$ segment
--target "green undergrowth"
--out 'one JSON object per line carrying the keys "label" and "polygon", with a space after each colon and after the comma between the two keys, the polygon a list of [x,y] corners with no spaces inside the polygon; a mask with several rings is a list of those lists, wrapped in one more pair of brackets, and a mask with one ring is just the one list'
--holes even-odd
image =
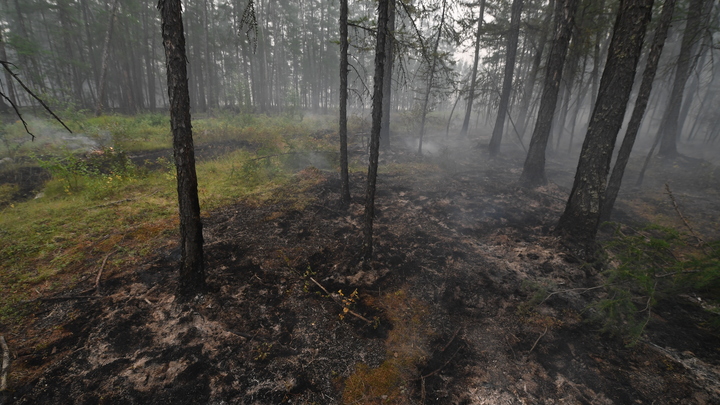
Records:
{"label": "green undergrowth", "polygon": [[586,320],[600,326],[599,331],[622,339],[629,348],[635,345],[643,338],[647,325],[653,321],[654,310],[661,301],[682,300],[700,305],[706,316],[696,319],[699,328],[710,328],[720,331],[720,241],[705,243],[693,235],[689,235],[669,227],[651,225],[641,229],[636,229],[616,224],[611,238],[604,243],[607,265],[602,274],[602,284],[585,288],[564,289],[548,280],[537,280],[525,283],[524,287],[530,295],[530,299],[517,310],[520,315],[535,314],[535,309],[555,295],[572,292],[581,294],[590,293],[595,297],[586,308]]}
{"label": "green undergrowth", "polygon": [[[177,237],[177,197],[174,164],[163,157],[137,167],[128,157],[131,151],[169,147],[168,118],[161,115],[144,115],[135,117],[111,116],[72,121],[70,127],[111,131],[109,144],[96,148],[94,152],[82,154],[57,144],[14,150],[16,158],[20,152],[52,175],[39,197],[25,202],[7,201],[0,208],[0,328],[20,322],[32,307],[22,303],[42,295],[60,293],[81,281],[91,279],[105,260],[104,277],[133,267],[161,249],[173,245]],[[229,204],[241,201],[257,205],[269,199],[282,199],[302,208],[311,201],[304,190],[324,179],[324,174],[314,167],[322,163],[333,169],[337,159],[332,151],[335,146],[333,130],[317,131],[330,125],[324,118],[306,119],[301,123],[281,117],[241,117],[204,118],[193,123],[198,145],[207,142],[244,141],[234,150],[197,163],[200,203],[204,215]],[[16,185],[4,185],[0,197],[11,195]]]}
{"label": "green undergrowth", "polygon": [[651,319],[653,309],[660,300],[686,295],[697,298],[706,303],[705,309],[714,313],[708,326],[720,327],[720,312],[717,305],[720,301],[720,242],[703,243],[694,236],[685,234],[671,228],[654,225],[639,230],[616,227],[614,237],[605,245],[611,263],[604,274],[606,279],[605,296],[592,304],[596,319],[602,323],[602,331],[623,337],[630,346],[638,342]]}

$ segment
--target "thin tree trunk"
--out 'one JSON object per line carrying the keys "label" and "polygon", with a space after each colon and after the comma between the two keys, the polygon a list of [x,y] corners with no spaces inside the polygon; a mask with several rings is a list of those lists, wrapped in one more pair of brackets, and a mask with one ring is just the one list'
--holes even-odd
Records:
{"label": "thin tree trunk", "polygon": [[529,119],[532,115],[529,110],[533,95],[535,84],[540,68],[542,61],[542,57],[544,53],[545,45],[552,20],[553,13],[555,9],[555,0],[550,0],[548,6],[548,10],[542,24],[541,29],[540,36],[536,45],[537,49],[530,70],[527,81],[525,82],[518,120],[519,125],[521,125],[521,131],[524,137],[529,123]]}
{"label": "thin tree trunk", "polygon": [[555,131],[556,136],[555,141],[555,150],[559,150],[560,142],[565,131],[568,110],[570,109],[575,77],[577,72],[578,64],[577,55],[573,53],[570,59],[568,69],[566,76],[564,89],[565,93],[563,100],[562,106],[560,110],[555,127]]}
{"label": "thin tree trunk", "polygon": [[609,221],[621,184],[623,175],[627,164],[646,110],[653,83],[669,28],[671,24],[676,0],[665,0],[659,23],[656,29],[641,84],[631,118],[609,181],[602,204],[600,222]]}
{"label": "thin tree trunk", "polygon": [[97,104],[95,113],[97,117],[103,114],[103,104],[105,100],[106,84],[106,78],[108,67],[109,51],[109,47],[113,31],[113,27],[115,20],[119,0],[114,0],[113,2],[111,14],[108,23],[108,27],[103,45],[103,49],[101,65],[101,70],[97,87],[98,91]]}
{"label": "thin tree trunk", "polygon": [[659,151],[660,155],[667,158],[673,158],[678,155],[677,146],[677,139],[681,128],[678,128],[683,97],[687,80],[689,76],[693,54],[702,32],[702,16],[705,5],[708,0],[690,0],[688,7],[688,14],[686,26],[682,38],[680,53],[678,57],[676,72],[671,94],[668,102],[668,106],[664,114],[663,122],[660,128],[662,133]]}
{"label": "thin tree trunk", "polygon": [[152,66],[154,55],[154,45],[155,41],[149,36],[150,28],[148,21],[148,13],[146,9],[143,15],[144,37],[145,42],[143,48],[145,66],[147,83],[147,92],[148,106],[150,111],[155,112],[156,108],[155,72]]}
{"label": "thin tree trunk", "polygon": [[523,185],[533,187],[546,184],[545,165],[546,149],[551,129],[554,112],[557,104],[557,98],[568,48],[572,32],[574,18],[580,0],[558,0],[555,9],[556,21],[554,38],[547,64],[544,87],[538,117],[530,144],[529,150],[520,179]]}
{"label": "thin tree trunk", "polygon": [[368,264],[372,257],[373,249],[373,236],[374,204],[379,154],[379,143],[382,115],[383,84],[385,57],[385,44],[387,33],[389,0],[378,0],[378,16],[373,93],[371,137],[370,142],[370,152],[365,203],[363,245],[362,251],[364,263]]}
{"label": "thin tree trunk", "polygon": [[348,86],[347,82],[348,74],[348,46],[349,46],[347,21],[348,17],[348,0],[340,0],[340,39],[341,43],[340,60],[340,95],[339,118],[339,127],[341,167],[341,204],[348,205],[351,200],[349,185],[348,162],[347,139],[347,104]]}
{"label": "thin tree trunk", "polygon": [[622,125],[627,105],[633,85],[637,65],[641,52],[647,24],[651,19],[653,0],[621,0],[610,46],[606,66],[602,76],[598,97],[583,146],[572,190],[564,212],[559,221],[556,231],[572,243],[577,243],[586,256],[591,257],[595,250],[594,242],[600,218],[600,208],[606,186],[606,181],[617,135]]}
{"label": "thin tree trunk", "polygon": [[[18,105],[16,97],[12,78],[9,72],[3,68],[5,80],[5,85],[7,89],[7,96],[13,104]],[[7,58],[5,44],[4,40],[2,36],[2,30],[0,30],[0,60],[4,61],[9,62]]]}
{"label": "thin tree trunk", "polygon": [[576,98],[576,100],[573,113],[571,115],[572,117],[571,122],[572,122],[570,131],[569,133],[570,137],[568,143],[568,153],[571,153],[576,129],[577,120],[582,104],[586,97],[587,92],[590,87],[590,83],[585,83],[584,76],[584,72],[586,71],[588,55],[586,54],[584,58],[582,70],[581,71],[579,87],[580,88],[580,92]]}
{"label": "thin tree trunk", "polygon": [[166,62],[174,156],[177,173],[180,227],[181,265],[179,279],[179,295],[188,296],[205,289],[202,224],[200,214],[191,123],[189,94],[186,64],[185,40],[182,17],[181,0],[160,0],[158,4],[162,20],[162,34],[166,57]]}
{"label": "thin tree trunk", "polygon": [[432,58],[430,66],[429,76],[424,97],[423,107],[421,113],[421,121],[418,150],[418,155],[422,155],[422,149],[427,112],[437,63],[438,56],[437,53],[445,19],[446,5],[446,1],[443,0],[443,6],[440,23],[438,29],[437,37],[433,49],[431,57]]}
{"label": "thin tree trunk", "polygon": [[523,0],[513,0],[511,12],[511,24],[506,47],[506,59],[502,91],[496,120],[489,146],[489,152],[491,156],[496,156],[499,152],[504,129],[504,125],[506,118],[512,87],[514,68],[517,51],[517,47],[519,34],[521,13],[523,5]]}
{"label": "thin tree trunk", "polygon": [[481,42],[482,25],[484,16],[485,4],[485,0],[481,0],[478,21],[478,25],[476,34],[473,64],[468,95],[467,99],[466,110],[461,131],[461,136],[467,136],[468,134],[469,125],[472,108],[475,95],[475,91],[479,58],[479,53]]}

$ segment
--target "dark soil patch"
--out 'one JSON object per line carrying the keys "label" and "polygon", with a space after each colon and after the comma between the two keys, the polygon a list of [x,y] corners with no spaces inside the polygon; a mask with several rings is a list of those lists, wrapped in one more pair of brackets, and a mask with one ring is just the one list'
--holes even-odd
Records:
{"label": "dark soil patch", "polygon": [[50,178],[50,174],[45,170],[37,166],[19,165],[14,164],[7,167],[0,168],[0,185],[11,184],[17,185],[17,189],[8,200],[11,201],[24,201],[35,197],[42,188],[45,182]]}

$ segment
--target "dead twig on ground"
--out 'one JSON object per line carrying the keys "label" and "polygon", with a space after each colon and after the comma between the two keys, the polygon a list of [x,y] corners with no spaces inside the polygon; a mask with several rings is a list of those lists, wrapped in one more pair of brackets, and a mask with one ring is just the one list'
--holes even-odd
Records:
{"label": "dead twig on ground", "polygon": [[3,352],[2,359],[2,367],[0,370],[0,392],[7,390],[7,376],[9,371],[10,363],[10,351],[4,336],[0,335],[0,346]]}
{"label": "dead twig on ground", "polygon": [[532,353],[532,352],[542,337],[547,333],[548,329],[548,327],[546,326],[544,331],[536,340],[532,346],[528,354]]}
{"label": "dead twig on ground", "polygon": [[421,376],[420,378],[424,383],[424,379],[432,376],[438,373],[450,363],[459,352],[462,348],[462,346],[460,346],[446,362],[437,369],[428,374]]}
{"label": "dead twig on ground", "polygon": [[457,329],[451,338],[448,342],[441,350],[441,352],[443,352],[449,348],[449,347],[453,342],[457,336],[462,327],[461,327]]}
{"label": "dead twig on ground", "polygon": [[302,155],[314,153],[320,153],[333,154],[338,153],[335,151],[303,151],[299,152],[290,152],[273,154],[249,159],[249,161],[253,161],[271,158],[274,157],[284,156],[289,155]]}
{"label": "dead twig on ground", "polygon": [[99,285],[101,277],[107,261],[108,259],[114,252],[111,252],[107,254],[102,262],[102,263],[98,272],[95,280],[94,289],[96,293],[99,293]]}
{"label": "dead twig on ground", "polygon": [[695,237],[698,242],[698,247],[702,248],[705,253],[705,243],[703,239],[696,233],[682,213],[670,188],[669,184],[665,182],[665,188],[667,193],[670,198],[674,209],[689,231]]}
{"label": "dead twig on ground", "polygon": [[36,301],[47,302],[55,302],[75,300],[82,300],[99,299],[104,297],[93,295],[78,295],[74,296],[70,296],[48,297],[41,297],[31,300],[21,302],[28,303]]}
{"label": "dead twig on ground", "polygon": [[91,207],[92,208],[102,208],[121,204],[127,202],[135,201],[141,198],[145,197],[149,197],[159,192],[159,190],[156,190],[156,191],[150,194],[131,198],[127,198],[102,204]]}
{"label": "dead twig on ground", "polygon": [[337,304],[345,310],[347,310],[346,312],[363,321],[372,326],[373,322],[361,315],[356,312],[351,310],[344,305],[340,301],[335,295],[331,294],[328,290],[312,277],[308,278],[316,285]]}
{"label": "dead twig on ground", "polygon": [[538,306],[542,304],[546,301],[552,296],[563,293],[578,291],[580,291],[581,294],[586,292],[589,291],[606,287],[613,285],[611,284],[606,284],[608,285],[603,285],[586,288],[575,288],[558,291],[553,292],[549,294],[539,303],[538,302]]}

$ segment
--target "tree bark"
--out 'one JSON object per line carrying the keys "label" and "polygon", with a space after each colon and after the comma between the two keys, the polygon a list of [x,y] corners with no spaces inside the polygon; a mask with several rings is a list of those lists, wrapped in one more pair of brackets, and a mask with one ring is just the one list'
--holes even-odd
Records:
{"label": "tree bark", "polygon": [[471,115],[473,102],[474,101],[477,76],[477,72],[479,60],[479,54],[482,30],[481,30],[484,17],[485,4],[485,0],[481,0],[478,21],[478,25],[476,34],[473,64],[468,94],[465,114],[461,131],[461,136],[468,136],[469,123]]}
{"label": "tree bark", "polygon": [[179,205],[181,260],[179,279],[179,295],[188,296],[203,290],[205,286],[202,225],[197,187],[197,181],[191,123],[189,94],[186,62],[185,41],[182,17],[181,0],[160,0],[158,5],[161,15],[163,44],[165,49],[171,125],[173,136],[174,159],[177,171],[177,185]]}
{"label": "tree bark", "polygon": [[348,0],[340,0],[340,39],[341,43],[340,60],[340,89],[339,124],[341,179],[341,204],[348,205],[351,200],[349,188],[348,159],[347,142],[347,105],[348,85],[347,81],[348,77],[348,46],[349,46],[347,21],[348,17]]}
{"label": "tree bark", "polygon": [[387,33],[389,0],[378,0],[378,16],[373,93],[371,137],[370,142],[370,151],[364,217],[364,234],[362,254],[365,263],[369,263],[373,252],[373,237],[374,203],[376,184],[379,153],[379,141],[382,117],[383,84],[385,57],[385,44]]}
{"label": "tree bark", "polygon": [[682,38],[680,53],[678,57],[675,77],[672,90],[664,116],[660,131],[662,131],[660,146],[658,153],[662,156],[668,158],[673,158],[678,155],[677,146],[677,139],[681,128],[678,127],[681,106],[686,83],[690,73],[692,57],[702,32],[702,23],[703,11],[708,0],[690,0],[688,7],[688,13],[686,26]]}
{"label": "tree bark", "polygon": [[558,0],[555,11],[556,19],[554,39],[548,60],[544,86],[538,117],[530,144],[529,150],[520,179],[523,185],[533,187],[546,184],[545,163],[546,149],[552,125],[563,68],[572,32],[574,17],[580,0]]}
{"label": "tree bark", "polygon": [[380,135],[380,141],[383,148],[390,148],[390,123],[391,105],[392,83],[393,60],[394,42],[395,18],[395,0],[390,0],[388,14],[388,31],[386,41],[386,55],[385,70],[383,80],[383,116]]}
{"label": "tree bark", "polygon": [[489,146],[489,152],[491,156],[497,155],[500,150],[500,146],[504,129],[504,125],[508,109],[512,85],[520,26],[520,20],[523,4],[523,0],[513,0],[511,12],[511,24],[508,36],[506,48],[506,59],[502,91],[498,109],[498,113]]}
{"label": "tree bark", "polygon": [[659,22],[655,32],[647,62],[643,75],[641,84],[631,118],[610,178],[601,209],[600,222],[609,221],[621,184],[623,175],[646,110],[660,58],[672,19],[675,6],[675,0],[665,0]]}
{"label": "tree bark", "polygon": [[634,80],[637,63],[640,55],[647,25],[651,17],[653,0],[621,0],[615,23],[606,66],[601,79],[598,97],[583,145],[573,187],[565,209],[556,228],[557,233],[562,235],[568,241],[575,244],[588,256],[593,255],[595,248],[594,241],[599,223],[601,203],[603,199],[613,148],[624,117]]}

